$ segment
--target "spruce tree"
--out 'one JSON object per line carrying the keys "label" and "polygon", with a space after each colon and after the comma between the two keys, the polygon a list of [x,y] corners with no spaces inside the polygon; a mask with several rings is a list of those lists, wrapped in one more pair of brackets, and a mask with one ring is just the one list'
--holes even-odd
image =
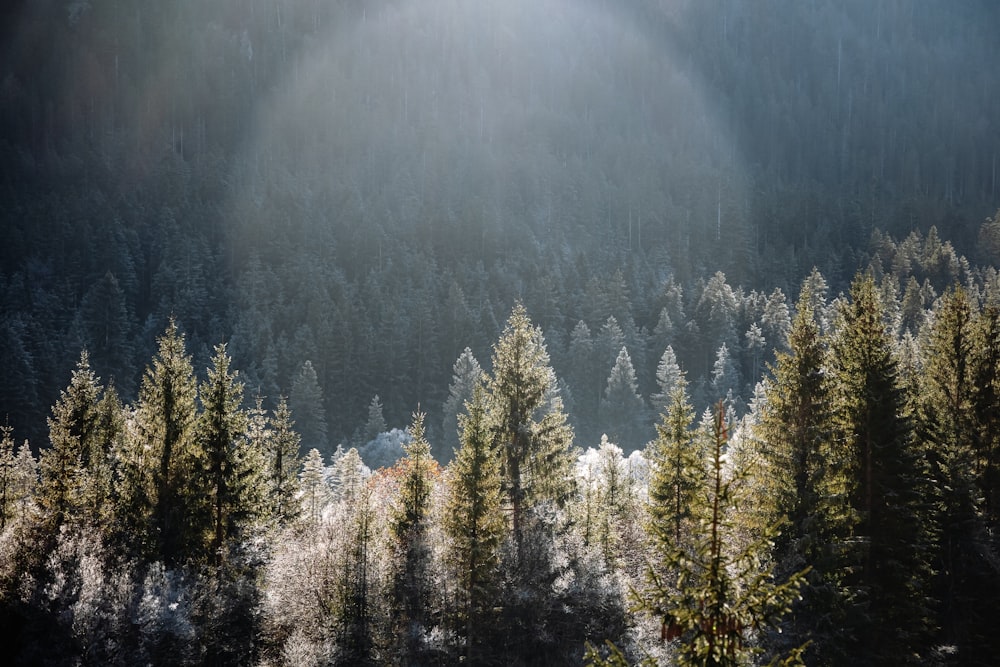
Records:
{"label": "spruce tree", "polygon": [[368,443],[373,440],[380,434],[388,430],[388,428],[383,413],[383,406],[379,396],[376,393],[372,398],[369,404],[367,418],[363,440]]}
{"label": "spruce tree", "polygon": [[686,378],[681,373],[671,392],[670,403],[661,416],[661,421],[656,426],[657,438],[648,445],[646,454],[650,467],[648,498],[648,523],[645,529],[652,542],[654,557],[651,562],[648,577],[653,585],[653,590],[668,590],[676,586],[676,573],[671,566],[667,555],[689,550],[693,531],[696,527],[693,511],[696,504],[696,495],[704,486],[705,452],[693,429],[695,413],[688,399]]}
{"label": "spruce tree", "polygon": [[491,441],[486,412],[487,397],[482,386],[476,386],[470,402],[466,404],[467,413],[459,418],[462,429],[461,445],[449,467],[449,484],[443,526],[449,540],[446,561],[458,583],[456,629],[464,639],[466,661],[470,664],[478,663],[484,637],[490,633],[492,608],[497,588],[497,569],[500,561],[499,550],[504,534],[500,458]]}
{"label": "spruce tree", "polygon": [[[666,571],[676,573],[674,585],[657,576],[652,576],[650,589],[639,597],[640,608],[662,619],[664,640],[677,641],[674,659],[678,665],[733,666],[748,664],[753,655],[761,650],[751,642],[761,631],[778,627],[798,592],[804,572],[797,573],[780,582],[775,582],[773,570],[765,564],[769,534],[747,541],[738,537],[739,526],[732,523],[732,512],[741,502],[740,469],[725,473],[725,452],[729,439],[724,406],[720,400],[713,414],[707,457],[693,464],[697,470],[688,473],[689,479],[701,478],[697,488],[689,497],[690,518],[696,526],[686,544],[678,545],[670,528],[663,530],[664,524],[652,523],[656,558],[661,560]],[[673,498],[668,498],[662,513],[669,516],[673,513]],[[614,656],[606,664],[621,664],[620,652]],[[589,657],[595,662],[603,662],[592,648]],[[650,498],[654,507],[660,501]]]}
{"label": "spruce tree", "polygon": [[977,442],[980,438],[976,409],[975,363],[976,357],[975,317],[972,305],[964,289],[955,286],[941,298],[935,309],[931,326],[922,349],[923,359],[918,407],[919,432],[926,444],[936,485],[937,520],[941,532],[934,562],[936,595],[943,643],[957,648],[959,658],[966,664],[989,662],[999,647],[993,629],[997,620],[994,601],[1000,590],[992,563],[987,527],[982,510],[982,496],[977,477]]}
{"label": "spruce tree", "polygon": [[311,361],[306,360],[293,382],[289,396],[289,404],[295,416],[303,447],[311,449],[315,448],[328,455],[327,427],[322,388],[321,390],[316,371]]}
{"label": "spruce tree", "polygon": [[302,491],[302,500],[303,510],[307,518],[312,521],[314,525],[318,525],[322,518],[323,512],[331,499],[331,493],[328,485],[325,480],[324,473],[325,469],[321,455],[318,449],[313,448],[309,451],[304,460],[300,477],[300,484]]}
{"label": "spruce tree", "polygon": [[65,522],[80,520],[86,499],[87,471],[90,465],[102,456],[102,447],[99,442],[98,411],[101,390],[97,379],[90,368],[87,354],[84,350],[72,375],[69,386],[62,392],[53,409],[53,415],[48,421],[50,432],[50,448],[44,451],[39,459],[42,481],[39,498],[44,521],[48,529],[55,530]]}
{"label": "spruce tree", "polygon": [[[196,473],[197,388],[190,356],[186,354],[184,337],[172,319],[163,335],[158,340],[159,348],[151,366],[147,368],[140,388],[136,417],[137,438],[131,445],[132,450],[126,457],[130,488],[125,491],[132,500],[132,519],[141,523],[147,513],[143,505],[148,503],[148,524],[145,529],[156,555],[171,565],[183,561],[188,522],[195,501],[190,484]],[[149,484],[142,478],[147,475],[151,477]]]}
{"label": "spruce tree", "polygon": [[247,438],[247,416],[241,408],[243,397],[243,385],[238,379],[238,372],[230,372],[231,361],[224,343],[216,346],[212,364],[198,394],[203,406],[197,431],[198,452],[196,481],[199,499],[203,501],[199,508],[202,527],[200,534],[193,535],[196,549],[202,549],[205,556],[217,565],[227,559],[228,552],[251,531],[260,516],[262,499],[262,452],[257,449],[254,442]]}
{"label": "spruce tree", "polygon": [[4,531],[14,517],[15,499],[15,482],[14,484],[16,458],[14,449],[13,428],[8,425],[0,427],[0,534]]}
{"label": "spruce tree", "polygon": [[453,365],[452,380],[449,386],[449,394],[443,406],[442,437],[441,446],[434,457],[441,462],[445,462],[451,458],[454,450],[458,449],[460,437],[459,415],[463,413],[467,402],[471,401],[475,387],[480,383],[483,373],[478,361],[474,357],[470,348],[466,347]]}
{"label": "spruce tree", "polygon": [[605,392],[600,411],[603,428],[611,434],[614,440],[632,450],[640,447],[645,444],[645,402],[638,394],[635,373],[627,348],[622,347],[607,379]]}
{"label": "spruce tree", "polygon": [[405,457],[398,466],[402,473],[399,492],[391,520],[391,530],[397,551],[394,587],[396,633],[399,638],[404,662],[420,662],[420,640],[428,620],[427,602],[430,596],[430,580],[428,571],[430,562],[430,546],[428,542],[430,502],[433,488],[436,465],[431,455],[430,446],[424,435],[424,412],[415,412],[409,430],[412,439],[404,447]]}
{"label": "spruce tree", "polygon": [[658,415],[666,412],[667,408],[670,404],[673,390],[682,377],[682,373],[675,353],[672,347],[668,345],[664,351],[658,364],[656,372],[656,379],[658,391],[650,397],[654,413]]}
{"label": "spruce tree", "polygon": [[294,424],[286,399],[282,395],[269,421],[270,436],[267,441],[269,447],[266,453],[266,465],[270,511],[281,525],[289,524],[299,516],[300,509],[297,497],[300,488],[297,474],[300,467],[300,437],[294,429]]}
{"label": "spruce tree", "polygon": [[499,451],[503,467],[505,498],[511,509],[512,531],[519,563],[523,555],[526,514],[533,506],[545,501],[563,502],[569,493],[570,450],[572,435],[554,385],[554,379],[541,330],[533,326],[523,305],[519,304],[514,308],[501,337],[494,347],[492,376],[489,380],[491,401],[490,414],[494,444]]}
{"label": "spruce tree", "polygon": [[[760,411],[759,422],[753,426],[754,443],[759,457],[759,470],[754,491],[757,501],[754,505],[764,528],[777,530],[773,552],[778,574],[786,575],[808,564],[815,564],[820,555],[816,521],[820,491],[817,487],[823,464],[822,452],[831,438],[830,390],[826,374],[827,352],[813,309],[813,296],[810,285],[807,281],[803,286],[788,337],[787,352],[779,352],[772,371],[773,379],[765,384],[765,399]],[[789,624],[790,637],[782,642],[797,645],[808,637],[814,640],[811,651],[822,652],[824,642],[833,628],[825,627],[820,593],[807,587],[793,622]]]}
{"label": "spruce tree", "polygon": [[830,643],[847,660],[867,660],[897,664],[918,661],[930,635],[930,602],[927,595],[933,534],[932,518],[928,512],[928,475],[925,461],[915,441],[907,399],[898,380],[898,371],[878,289],[871,277],[861,277],[853,282],[849,302],[844,304],[831,351],[832,395],[834,435],[824,453],[825,465],[820,512],[827,547],[837,553],[837,565],[820,574],[838,588],[844,607],[841,641]]}

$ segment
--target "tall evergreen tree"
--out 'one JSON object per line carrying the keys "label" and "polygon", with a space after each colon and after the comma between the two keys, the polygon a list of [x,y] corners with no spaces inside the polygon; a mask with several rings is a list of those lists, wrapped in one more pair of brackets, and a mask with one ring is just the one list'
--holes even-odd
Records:
{"label": "tall evergreen tree", "polygon": [[100,455],[98,407],[101,391],[96,377],[90,369],[88,355],[84,350],[68,385],[53,408],[53,416],[48,420],[50,432],[50,448],[44,451],[39,459],[42,479],[40,503],[46,525],[54,531],[66,521],[82,519],[79,514],[84,509],[87,469]]}
{"label": "tall evergreen tree", "polygon": [[523,305],[519,304],[514,308],[501,337],[494,347],[492,376],[489,380],[491,399],[490,419],[494,440],[503,464],[505,497],[511,509],[513,535],[519,561],[523,553],[524,525],[527,511],[538,503],[549,500],[562,501],[567,497],[569,489],[570,450],[572,435],[553,385],[554,378],[541,330],[533,326]]}
{"label": "tall evergreen tree", "polygon": [[365,443],[373,440],[380,434],[387,430],[387,425],[383,413],[383,406],[377,393],[371,400],[368,407],[368,414],[363,438]]}
{"label": "tall evergreen tree", "polygon": [[14,481],[16,460],[14,446],[14,441],[12,436],[13,428],[8,425],[0,427],[0,533],[2,533],[13,519],[15,510],[15,485]]}
{"label": "tall evergreen tree", "polygon": [[282,396],[269,421],[270,433],[266,455],[266,465],[270,511],[282,526],[289,523],[299,517],[300,509],[297,497],[300,488],[297,474],[300,467],[300,437],[294,429],[294,422],[285,397]]}
{"label": "tall evergreen tree", "polygon": [[421,663],[421,638],[426,630],[431,583],[429,574],[430,548],[428,541],[430,504],[436,465],[431,454],[430,446],[424,435],[424,412],[415,412],[409,430],[411,441],[404,446],[406,456],[398,466],[403,470],[399,493],[391,521],[391,530],[397,550],[396,568],[394,585],[396,633],[400,640],[402,654],[406,663]]}
{"label": "tall evergreen tree", "polygon": [[[158,339],[159,347],[150,367],[146,370],[140,389],[136,417],[137,436],[126,459],[130,468],[127,474],[131,487],[126,493],[134,499],[133,520],[150,522],[145,528],[157,555],[168,563],[176,563],[183,560],[188,521],[194,502],[189,484],[195,474],[197,411],[196,399],[197,389],[190,356],[186,354],[184,336],[172,319],[164,334]],[[148,484],[142,478],[147,475],[152,478]],[[148,509],[142,507],[145,501],[149,503]]]}
{"label": "tall evergreen tree", "polygon": [[249,533],[260,516],[262,500],[262,453],[247,436],[247,415],[241,408],[243,397],[243,385],[238,379],[238,372],[230,372],[231,361],[224,343],[216,346],[205,383],[201,385],[199,396],[203,406],[197,431],[198,452],[196,485],[203,504],[200,508],[205,530],[193,536],[197,546],[214,564],[220,564],[227,559],[227,552]]}
{"label": "tall evergreen tree", "polygon": [[315,448],[328,455],[327,424],[322,390],[314,367],[311,361],[305,360],[293,382],[289,396],[289,404],[296,417],[296,421],[302,440],[302,446],[310,449]]}
{"label": "tall evergreen tree", "polygon": [[933,527],[928,511],[927,468],[914,437],[907,399],[897,377],[897,368],[878,290],[872,277],[861,277],[852,284],[850,302],[843,306],[837,333],[831,344],[832,395],[834,436],[823,453],[826,466],[821,484],[823,500],[820,511],[830,547],[839,553],[839,562],[832,571],[820,573],[838,587],[847,606],[843,620],[843,641],[830,647],[843,652],[843,659],[899,664],[917,661],[929,638],[931,621],[928,588]]}
{"label": "tall evergreen tree", "polygon": [[605,392],[600,411],[603,428],[610,432],[615,440],[631,450],[645,445],[645,422],[646,416],[645,403],[638,393],[635,372],[627,349],[622,347],[607,379]]}
{"label": "tall evergreen tree", "polygon": [[456,625],[465,643],[465,659],[470,664],[477,664],[485,635],[489,635],[492,609],[497,587],[497,568],[500,562],[499,551],[504,533],[504,521],[501,509],[502,501],[500,458],[491,441],[486,412],[486,394],[481,385],[474,389],[472,399],[467,405],[467,413],[459,418],[462,428],[461,446],[449,468],[449,485],[444,518],[444,529],[450,540],[446,560],[458,583]]}
{"label": "tall evergreen tree", "polygon": [[453,365],[452,380],[449,386],[449,394],[443,406],[442,436],[440,449],[436,452],[437,460],[443,462],[449,460],[459,445],[460,438],[459,415],[464,413],[466,403],[472,400],[474,389],[481,381],[483,373],[481,368],[470,348],[466,347]]}
{"label": "tall evergreen tree", "polygon": [[977,477],[977,442],[980,438],[976,412],[975,361],[975,322],[972,304],[963,288],[955,287],[941,298],[935,310],[931,327],[923,346],[922,382],[919,388],[918,423],[920,434],[926,442],[936,489],[937,515],[941,533],[934,563],[938,616],[942,632],[941,643],[955,646],[963,664],[988,664],[1000,649],[993,630],[998,618],[993,602],[1000,593],[1000,583],[992,566],[993,557],[982,510],[982,496]]}
{"label": "tall evergreen tree", "polygon": [[307,518],[317,526],[322,518],[323,511],[331,499],[331,493],[324,476],[325,469],[321,454],[318,449],[313,448],[309,451],[304,460],[300,478],[300,484],[302,491],[302,498],[303,510]]}
{"label": "tall evergreen tree", "polygon": [[668,345],[664,351],[658,364],[656,372],[656,379],[658,391],[649,398],[656,415],[664,413],[671,402],[672,391],[683,376],[675,353],[672,347]]}
{"label": "tall evergreen tree", "polygon": [[[818,509],[818,483],[823,463],[821,452],[829,443],[832,429],[828,378],[826,374],[827,352],[813,309],[813,296],[810,285],[807,281],[802,287],[795,316],[788,335],[787,352],[778,352],[775,366],[771,368],[773,379],[765,384],[765,400],[760,410],[759,422],[753,426],[753,435],[759,456],[759,472],[754,490],[756,507],[764,529],[777,529],[773,552],[778,574],[786,575],[818,560],[819,541],[815,519]],[[824,626],[819,593],[806,587],[804,601],[788,629],[792,630],[782,644],[798,645],[808,638],[814,639],[810,651],[821,652],[832,628]]]}
{"label": "tall evergreen tree", "polygon": [[[803,573],[797,573],[779,583],[775,581],[771,568],[764,565],[769,535],[747,541],[738,538],[737,528],[731,521],[731,513],[742,501],[739,469],[731,472],[736,478],[726,478],[724,462],[728,436],[724,405],[720,401],[714,413],[707,458],[697,462],[698,472],[688,472],[690,478],[701,478],[697,490],[691,494],[689,510],[698,528],[691,533],[689,544],[678,546],[661,525],[653,524],[656,556],[663,561],[667,571],[676,572],[676,586],[654,575],[651,589],[640,597],[641,608],[663,619],[663,639],[678,641],[675,659],[679,665],[732,666],[747,664],[760,649],[752,644],[755,634],[779,626],[801,584]],[[671,506],[662,509],[668,517],[672,511],[673,498],[667,498]],[[592,649],[590,658],[598,657]],[[651,497],[654,508],[658,501]]]}

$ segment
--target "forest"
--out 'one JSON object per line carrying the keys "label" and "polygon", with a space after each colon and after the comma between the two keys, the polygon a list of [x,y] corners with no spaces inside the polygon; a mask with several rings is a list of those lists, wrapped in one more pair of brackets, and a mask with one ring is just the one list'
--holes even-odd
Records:
{"label": "forest", "polygon": [[21,0],[0,6],[0,628],[15,664],[901,664],[992,664],[1000,575],[996,524],[1000,349],[1000,201],[997,170],[1000,6],[986,0],[615,0],[177,0]]}

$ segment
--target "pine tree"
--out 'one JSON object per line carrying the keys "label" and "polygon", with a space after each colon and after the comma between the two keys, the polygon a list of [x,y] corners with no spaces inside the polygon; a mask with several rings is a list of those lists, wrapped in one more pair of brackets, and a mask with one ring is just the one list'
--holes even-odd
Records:
{"label": "pine tree", "polygon": [[321,453],[314,448],[309,451],[304,460],[300,478],[300,484],[302,491],[302,499],[303,509],[306,515],[314,524],[318,525],[321,519],[325,508],[331,500],[331,493],[324,474],[325,470]]}
{"label": "pine tree", "polygon": [[844,305],[837,333],[831,344],[832,395],[834,436],[823,453],[826,466],[821,484],[823,500],[820,509],[827,545],[838,553],[839,562],[833,570],[819,573],[840,590],[841,599],[846,602],[841,643],[831,642],[831,647],[843,651],[845,660],[860,660],[863,656],[895,664],[914,661],[928,641],[930,626],[928,591],[932,526],[926,503],[928,498],[926,465],[913,438],[913,429],[906,398],[897,378],[897,369],[877,287],[871,277],[857,278],[851,288],[851,301]]}
{"label": "pine tree", "polygon": [[307,360],[303,364],[298,375],[294,379],[289,396],[289,404],[296,417],[296,421],[302,440],[302,446],[310,449],[315,448],[323,452],[328,452],[327,427],[322,391],[314,368],[311,361]]}
{"label": "pine tree", "polygon": [[654,589],[667,590],[676,585],[676,575],[665,556],[689,549],[692,532],[695,528],[692,512],[696,504],[696,494],[703,488],[705,453],[693,429],[695,414],[687,395],[685,378],[682,372],[671,391],[670,403],[661,416],[661,422],[656,425],[657,438],[648,445],[646,454],[650,467],[648,502],[649,522],[646,529],[653,543],[655,556],[648,574]]}
{"label": "pine tree", "polygon": [[467,414],[460,417],[462,432],[461,444],[449,469],[448,499],[444,516],[444,529],[449,539],[447,562],[458,583],[456,624],[465,641],[465,659],[470,664],[477,664],[484,636],[489,634],[490,616],[497,587],[497,569],[500,561],[499,552],[504,533],[504,519],[501,511],[502,497],[500,459],[491,441],[486,412],[486,395],[482,386],[476,386],[471,400],[466,406]]}
{"label": "pine tree", "polygon": [[719,398],[732,397],[739,394],[740,390],[739,374],[726,343],[722,343],[717,351],[711,378],[711,387],[713,401]]}
{"label": "pine tree", "polygon": [[101,446],[98,442],[98,406],[101,391],[96,378],[90,368],[87,354],[84,350],[72,375],[70,383],[53,408],[53,416],[48,420],[51,447],[43,452],[40,461],[42,480],[39,499],[45,523],[50,530],[55,530],[64,523],[71,520],[78,521],[84,507],[87,469],[100,455]]}
{"label": "pine tree", "polygon": [[495,446],[499,450],[503,466],[505,497],[511,509],[513,535],[519,563],[523,555],[524,524],[527,510],[540,503],[549,500],[561,502],[569,495],[570,448],[573,433],[566,424],[561,402],[555,393],[554,379],[541,330],[533,327],[523,306],[519,303],[513,310],[500,339],[494,347],[492,376],[489,380],[491,399],[490,419]]}
{"label": "pine tree", "polygon": [[[829,444],[832,429],[828,380],[826,374],[827,352],[813,309],[813,295],[808,282],[803,284],[795,317],[788,335],[787,352],[779,352],[772,371],[773,379],[765,384],[765,396],[758,423],[753,426],[753,436],[759,459],[760,468],[754,490],[760,527],[777,530],[773,552],[778,574],[786,575],[808,564],[816,564],[820,556],[816,520],[820,492],[817,487],[823,464],[821,453]],[[810,651],[823,652],[824,642],[833,628],[826,627],[818,593],[806,588],[800,610],[791,626],[790,638],[782,643],[796,645],[809,638],[815,642]]]}
{"label": "pine tree", "polygon": [[19,448],[15,457],[12,478],[12,497],[14,517],[17,521],[26,522],[33,507],[33,501],[39,481],[38,463],[31,451],[29,443],[26,439]]}
{"label": "pine tree", "polygon": [[632,450],[645,444],[643,425],[646,417],[645,402],[638,394],[635,373],[627,348],[622,347],[607,380],[604,398],[601,403],[601,415],[604,426],[619,443]]}
{"label": "pine tree", "polygon": [[473,355],[471,349],[467,347],[453,364],[452,382],[449,386],[449,394],[443,406],[442,437],[441,446],[435,457],[438,461],[443,462],[449,460],[459,445],[460,436],[459,415],[463,413],[467,402],[471,401],[474,389],[481,381],[483,374],[481,367]]}
{"label": "pine tree", "polygon": [[983,499],[983,512],[988,526],[994,534],[1000,534],[1000,463],[1000,306],[988,302],[975,317],[972,334],[974,338],[972,367],[973,407],[976,423],[974,442],[976,453],[975,470],[980,493]]}
{"label": "pine tree", "polygon": [[424,412],[415,412],[409,431],[412,440],[403,447],[406,455],[399,465],[402,475],[399,492],[391,521],[391,531],[395,541],[397,556],[394,591],[397,635],[401,640],[404,662],[420,661],[420,640],[428,620],[427,602],[430,596],[430,582],[428,570],[430,562],[430,548],[428,541],[430,503],[436,469],[429,444],[424,435]]}
{"label": "pine tree", "polygon": [[656,414],[664,413],[671,402],[671,397],[675,387],[683,375],[672,347],[668,345],[662,355],[656,370],[656,380],[659,391],[650,397],[653,409]]}
{"label": "pine tree", "polygon": [[243,397],[243,384],[238,381],[238,372],[230,372],[231,359],[226,352],[226,344],[216,346],[206,381],[202,383],[199,394],[203,407],[197,431],[198,453],[198,472],[197,477],[198,497],[205,502],[199,509],[204,528],[201,533],[192,536],[198,549],[217,565],[226,560],[228,552],[252,530],[260,516],[262,499],[262,453],[247,436],[247,416],[241,408]]}
{"label": "pine tree", "polygon": [[[163,335],[158,339],[159,349],[143,378],[136,413],[136,426],[138,436],[131,446],[132,450],[126,457],[130,487],[125,494],[133,499],[131,512],[135,521],[143,522],[148,511],[148,524],[143,531],[141,525],[131,524],[133,528],[146,533],[157,556],[170,565],[183,561],[188,521],[194,502],[189,484],[195,475],[197,408],[196,402],[197,388],[190,356],[186,355],[184,337],[172,319]],[[142,478],[147,475],[151,477],[148,483]],[[142,505],[148,502],[150,506],[147,511]]]}
{"label": "pine tree", "polygon": [[376,393],[371,400],[368,407],[368,415],[365,428],[364,437],[364,442],[369,442],[373,440],[380,434],[387,430],[387,425],[383,413],[383,407],[379,397]]}
{"label": "pine tree", "polygon": [[282,396],[269,422],[270,436],[267,441],[269,446],[266,457],[270,511],[281,525],[287,525],[299,516],[300,508],[296,498],[299,492],[299,481],[296,475],[300,467],[299,449],[300,445],[300,437],[294,429],[294,424],[286,399]]}
{"label": "pine tree", "polygon": [[[761,649],[750,644],[753,636],[767,629],[778,627],[796,596],[804,573],[796,573],[780,584],[775,582],[771,568],[764,564],[769,536],[747,542],[737,538],[738,527],[731,522],[731,511],[741,503],[739,470],[733,470],[734,479],[724,476],[724,457],[729,435],[721,400],[714,411],[708,459],[698,462],[698,472],[687,473],[692,478],[702,478],[697,491],[691,494],[689,509],[698,529],[691,532],[689,544],[677,546],[669,531],[653,523],[656,557],[664,563],[666,571],[676,573],[676,586],[656,577],[651,578],[652,587],[640,599],[642,609],[663,618],[663,639],[678,641],[675,659],[679,665],[730,666],[748,664],[751,657]],[[591,649],[590,658],[596,662],[596,653]],[[667,516],[674,510],[663,508]],[[658,501],[650,497],[654,507]]]}
{"label": "pine tree", "polygon": [[923,359],[918,410],[919,431],[926,443],[936,484],[937,516],[941,532],[934,566],[938,601],[943,643],[955,646],[962,661],[968,664],[989,662],[998,647],[993,631],[997,618],[994,602],[1000,591],[993,567],[987,528],[981,508],[982,499],[977,477],[977,443],[980,425],[976,413],[974,311],[966,292],[959,286],[943,295],[934,312],[933,322],[922,349]]}

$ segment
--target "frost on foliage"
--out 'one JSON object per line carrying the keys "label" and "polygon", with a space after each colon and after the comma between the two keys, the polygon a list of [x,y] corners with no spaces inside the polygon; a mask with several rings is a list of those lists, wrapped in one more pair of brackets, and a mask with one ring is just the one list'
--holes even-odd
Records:
{"label": "frost on foliage", "polygon": [[392,467],[400,459],[404,456],[403,446],[409,443],[411,439],[409,434],[404,430],[395,428],[391,430],[380,433],[374,438],[359,448],[358,452],[366,465],[373,470]]}

